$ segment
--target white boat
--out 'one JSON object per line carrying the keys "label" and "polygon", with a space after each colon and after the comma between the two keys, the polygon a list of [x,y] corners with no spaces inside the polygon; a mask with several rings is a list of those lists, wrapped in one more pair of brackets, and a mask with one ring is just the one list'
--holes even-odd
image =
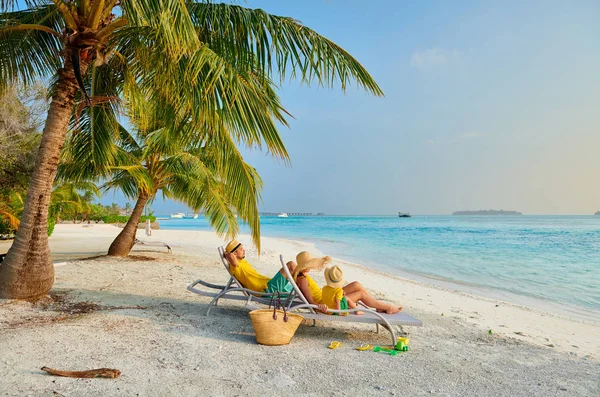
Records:
{"label": "white boat", "polygon": [[279,213],[277,216],[281,218],[287,218],[288,216],[288,214],[286,213]]}
{"label": "white boat", "polygon": [[179,213],[175,213],[170,215],[171,219],[183,219],[185,215],[185,213],[177,212]]}
{"label": "white boat", "polygon": [[189,219],[196,219],[198,218],[198,214],[196,213],[194,213],[191,215],[184,216],[184,218]]}

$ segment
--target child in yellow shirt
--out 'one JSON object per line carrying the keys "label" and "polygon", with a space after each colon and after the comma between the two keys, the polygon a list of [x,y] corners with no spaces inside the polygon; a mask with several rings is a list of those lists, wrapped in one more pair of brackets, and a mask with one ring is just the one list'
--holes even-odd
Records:
{"label": "child in yellow shirt", "polygon": [[[336,265],[334,265],[325,269],[324,274],[327,285],[322,288],[322,296],[321,300],[329,309],[344,310],[353,309],[357,307],[357,303],[346,297],[342,288],[344,283],[342,270]],[[364,314],[361,312],[354,312],[357,314]],[[344,313],[340,315],[346,315],[349,313]]]}

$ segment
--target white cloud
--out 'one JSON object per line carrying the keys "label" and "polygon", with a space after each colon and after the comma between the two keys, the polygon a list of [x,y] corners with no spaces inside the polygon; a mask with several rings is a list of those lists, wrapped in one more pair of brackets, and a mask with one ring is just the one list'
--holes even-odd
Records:
{"label": "white cloud", "polygon": [[485,136],[485,134],[481,132],[477,131],[473,131],[465,133],[456,136],[457,141],[458,140],[473,139]]}
{"label": "white cloud", "polygon": [[416,51],[411,55],[410,62],[411,66],[420,69],[436,67],[441,67],[460,62],[463,58],[461,53],[456,50],[447,50],[440,48],[433,48],[429,49]]}

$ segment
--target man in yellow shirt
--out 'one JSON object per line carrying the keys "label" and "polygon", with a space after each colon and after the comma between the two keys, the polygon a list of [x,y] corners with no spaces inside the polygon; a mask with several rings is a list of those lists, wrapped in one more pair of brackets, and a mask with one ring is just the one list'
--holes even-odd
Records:
{"label": "man in yellow shirt", "polygon": [[[228,243],[225,249],[224,255],[229,263],[229,269],[232,275],[246,288],[254,291],[261,292],[273,293],[277,291],[284,293],[288,293],[292,291],[292,286],[287,279],[282,268],[272,279],[257,272],[249,262],[245,260],[245,250],[242,244],[234,239]],[[286,266],[290,269],[290,273],[294,271],[295,266],[294,262],[288,262]]]}

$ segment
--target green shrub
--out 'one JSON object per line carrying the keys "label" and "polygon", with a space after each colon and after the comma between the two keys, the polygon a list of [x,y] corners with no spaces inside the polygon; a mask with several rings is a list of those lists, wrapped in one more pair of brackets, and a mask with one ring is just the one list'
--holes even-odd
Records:
{"label": "green shrub", "polygon": [[[102,217],[103,222],[106,223],[110,224],[115,223],[125,223],[129,220],[130,216],[114,215],[108,215]],[[142,216],[139,221],[143,223],[147,220],[145,219],[150,219],[151,222],[155,222],[156,218],[155,216]]]}
{"label": "green shrub", "polygon": [[48,232],[48,236],[51,236],[55,227],[55,220],[53,219],[48,219],[48,226],[47,230]]}
{"label": "green shrub", "polygon": [[106,223],[110,224],[115,223],[126,223],[129,218],[128,216],[114,215],[113,215],[102,216],[102,220]]}

